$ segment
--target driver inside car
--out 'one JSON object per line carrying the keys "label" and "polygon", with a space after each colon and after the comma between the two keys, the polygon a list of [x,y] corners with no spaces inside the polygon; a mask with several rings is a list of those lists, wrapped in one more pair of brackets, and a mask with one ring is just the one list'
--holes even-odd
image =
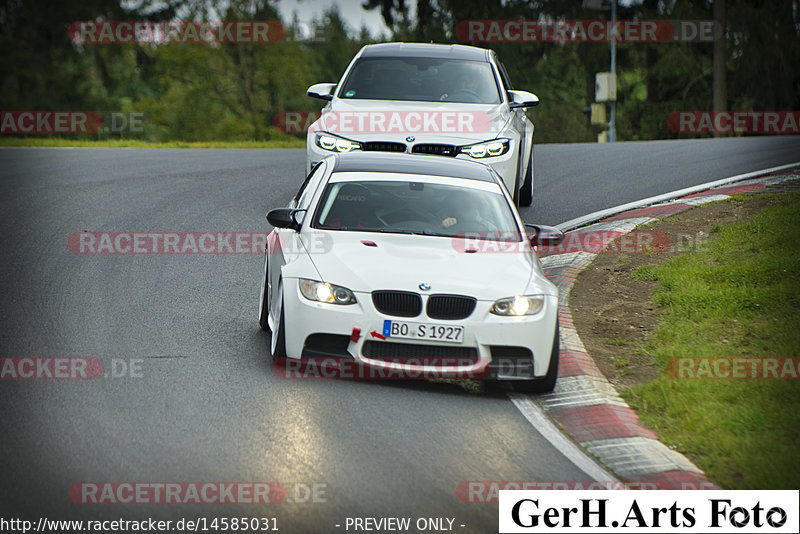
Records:
{"label": "driver inside car", "polygon": [[443,101],[473,103],[479,103],[482,98],[481,73],[473,71],[469,66],[465,66],[454,76],[458,79],[453,85],[449,92],[444,92],[438,100]]}
{"label": "driver inside car", "polygon": [[498,230],[495,226],[486,212],[488,208],[483,199],[467,193],[461,193],[452,196],[448,204],[443,211],[449,215],[442,220],[441,225],[444,228],[448,228],[455,227],[459,230],[479,231]]}

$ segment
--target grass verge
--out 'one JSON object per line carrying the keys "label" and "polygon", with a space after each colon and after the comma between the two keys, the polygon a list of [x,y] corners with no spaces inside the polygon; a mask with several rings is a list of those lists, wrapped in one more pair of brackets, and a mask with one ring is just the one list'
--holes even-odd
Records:
{"label": "grass verge", "polygon": [[666,374],[667,363],[674,358],[767,358],[800,356],[800,238],[800,193],[786,193],[777,196],[776,203],[754,216],[750,222],[738,222],[713,228],[716,236],[698,251],[684,253],[653,267],[641,267],[637,277],[659,281],[660,287],[653,295],[653,302],[661,317],[653,335],[643,347],[655,360],[662,372],[654,381],[621,392],[647,425],[656,431],[662,441],[686,454],[714,480],[728,489],[795,489],[800,476],[800,379],[675,379]]}

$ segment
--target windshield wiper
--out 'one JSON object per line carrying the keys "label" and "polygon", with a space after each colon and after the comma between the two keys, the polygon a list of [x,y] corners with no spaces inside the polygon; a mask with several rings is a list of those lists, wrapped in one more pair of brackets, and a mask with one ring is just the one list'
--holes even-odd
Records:
{"label": "windshield wiper", "polygon": [[423,230],[419,231],[412,231],[411,233],[414,235],[434,236],[437,237],[456,237],[451,234],[448,234],[426,230]]}
{"label": "windshield wiper", "polygon": [[427,230],[408,230],[402,229],[380,228],[343,227],[339,227],[337,228],[322,228],[327,230],[350,231],[382,233],[387,234],[410,235],[419,235],[439,237],[456,237],[451,234],[440,233]]}

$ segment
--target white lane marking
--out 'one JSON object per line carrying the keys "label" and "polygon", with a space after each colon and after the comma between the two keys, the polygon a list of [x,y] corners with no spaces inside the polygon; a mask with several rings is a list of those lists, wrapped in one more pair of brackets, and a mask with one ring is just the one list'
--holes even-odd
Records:
{"label": "white lane marking", "polygon": [[755,171],[674,191],[591,213],[556,225],[556,227],[563,231],[571,230],[590,223],[622,212],[647,206],[723,185],[793,168],[800,165],[800,161],[789,164]]}
{"label": "white lane marking", "polygon": [[576,444],[564,435],[545,414],[539,405],[534,402],[529,395],[507,391],[506,393],[511,401],[528,421],[554,448],[560,452],[571,462],[595,481],[612,482],[619,482],[618,478],[603,467]]}

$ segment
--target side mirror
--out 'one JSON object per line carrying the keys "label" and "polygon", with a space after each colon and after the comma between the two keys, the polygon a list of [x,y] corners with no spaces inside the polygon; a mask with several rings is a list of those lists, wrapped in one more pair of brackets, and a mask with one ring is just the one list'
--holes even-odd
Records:
{"label": "side mirror", "polygon": [[307,90],[307,96],[318,99],[327,101],[331,101],[333,98],[332,94],[331,94],[336,87],[336,84],[330,83],[320,83],[310,86]]}
{"label": "side mirror", "polygon": [[292,208],[278,208],[270,211],[266,216],[267,220],[273,227],[280,228],[286,228],[295,230],[299,230],[302,222],[302,216],[306,210],[300,210]]}
{"label": "side mirror", "polygon": [[549,226],[529,224],[525,224],[525,228],[532,230],[528,235],[531,245],[536,246],[557,246],[562,242],[565,236],[564,233],[557,228]]}
{"label": "side mirror", "polygon": [[537,106],[540,103],[538,98],[535,94],[525,91],[511,90],[507,92],[511,101],[509,108],[513,109],[518,108],[524,108]]}

